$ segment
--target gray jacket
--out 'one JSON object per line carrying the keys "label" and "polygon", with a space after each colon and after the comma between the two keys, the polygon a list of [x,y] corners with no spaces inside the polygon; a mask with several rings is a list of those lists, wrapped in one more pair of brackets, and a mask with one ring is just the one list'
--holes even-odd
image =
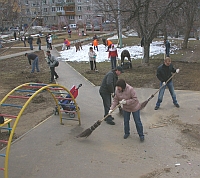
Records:
{"label": "gray jacket", "polygon": [[48,57],[47,55],[46,61],[47,59],[47,63],[49,64],[49,67],[54,67],[56,62],[57,61],[55,57],[51,55],[49,55]]}
{"label": "gray jacket", "polygon": [[118,79],[118,77],[115,71],[111,71],[107,73],[103,79],[102,83],[99,90],[100,93],[110,93],[110,94],[115,92],[115,86]]}

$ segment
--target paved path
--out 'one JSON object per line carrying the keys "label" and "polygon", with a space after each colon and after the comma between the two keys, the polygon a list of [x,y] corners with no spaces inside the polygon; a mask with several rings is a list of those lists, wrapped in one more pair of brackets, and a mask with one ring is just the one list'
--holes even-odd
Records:
{"label": "paved path", "polygon": [[[125,140],[123,138],[123,120],[117,110],[114,114],[116,125],[114,126],[109,125],[104,122],[86,139],[76,138],[77,135],[103,117],[103,108],[101,99],[98,92],[99,87],[92,84],[86,79],[78,73],[65,62],[60,62],[60,66],[56,68],[59,76],[58,83],[69,89],[73,85],[83,84],[79,91],[79,95],[77,101],[80,108],[82,126],[78,126],[78,122],[72,121],[64,120],[64,125],[60,125],[58,116],[53,115],[45,121],[16,141],[11,147],[9,166],[9,178],[89,178],[127,178],[131,177],[136,178],[151,173],[152,177],[160,177],[165,178],[169,177],[186,178],[195,178],[200,177],[200,171],[199,166],[200,154],[193,154],[184,149],[176,141],[181,138],[180,130],[175,130],[171,127],[161,127],[150,130],[150,126],[157,123],[164,118],[176,118],[186,123],[195,124],[200,123],[199,114],[200,114],[199,105],[200,92],[184,91],[176,91],[181,108],[177,109],[173,105],[167,91],[161,108],[157,111],[153,110],[157,97],[152,99],[141,113],[142,121],[144,125],[145,137],[145,142],[141,144],[135,130],[135,126],[131,119],[131,134],[129,138]],[[151,94],[155,93],[156,89],[139,88],[135,90],[141,102],[146,100]],[[59,53],[53,48],[52,54],[59,57]],[[4,159],[0,158],[0,165],[4,164]],[[0,171],[0,177],[3,177],[3,171]],[[175,163],[180,163],[180,166],[175,167]],[[188,159],[192,164],[191,166],[187,163]],[[3,149],[0,153],[5,153]],[[188,158],[184,159],[183,155]]]}

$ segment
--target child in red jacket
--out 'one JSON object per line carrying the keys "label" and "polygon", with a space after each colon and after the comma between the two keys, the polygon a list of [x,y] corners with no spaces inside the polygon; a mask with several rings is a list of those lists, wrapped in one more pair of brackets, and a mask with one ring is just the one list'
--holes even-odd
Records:
{"label": "child in red jacket", "polygon": [[117,50],[114,46],[114,44],[112,44],[110,49],[109,50],[108,58],[111,58],[111,67],[112,69],[116,69],[117,65],[116,67],[116,59],[118,56]]}

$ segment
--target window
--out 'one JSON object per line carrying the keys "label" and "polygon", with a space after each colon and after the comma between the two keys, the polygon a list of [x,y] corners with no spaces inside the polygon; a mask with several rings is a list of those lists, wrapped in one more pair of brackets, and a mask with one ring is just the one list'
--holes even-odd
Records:
{"label": "window", "polygon": [[74,16],[69,16],[69,20],[74,20]]}
{"label": "window", "polygon": [[81,0],[77,0],[78,3],[81,3]]}
{"label": "window", "polygon": [[55,0],[52,0],[52,3],[55,3]]}
{"label": "window", "polygon": [[43,4],[46,4],[47,3],[46,0],[43,0]]}
{"label": "window", "polygon": [[81,11],[81,6],[79,6],[77,7],[78,11]]}
{"label": "window", "polygon": [[91,19],[91,16],[89,15],[88,14],[86,18],[89,20]]}
{"label": "window", "polygon": [[82,20],[82,15],[79,15],[78,18],[80,20]]}
{"label": "window", "polygon": [[87,11],[90,11],[90,6],[87,6]]}
{"label": "window", "polygon": [[56,11],[56,7],[52,7],[52,12],[55,12]]}
{"label": "window", "polygon": [[47,8],[43,8],[45,9],[42,11],[47,12],[48,11]]}

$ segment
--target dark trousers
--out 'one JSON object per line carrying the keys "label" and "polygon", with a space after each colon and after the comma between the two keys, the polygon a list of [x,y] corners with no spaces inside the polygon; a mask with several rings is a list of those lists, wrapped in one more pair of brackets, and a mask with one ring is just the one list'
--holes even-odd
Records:
{"label": "dark trousers", "polygon": [[96,48],[98,52],[98,46],[94,46],[94,51]]}
{"label": "dark trousers", "polygon": [[50,67],[51,74],[51,78],[50,81],[53,82],[54,80],[54,75],[57,79],[58,77],[58,76],[55,70],[55,67]]}
{"label": "dark trousers", "polygon": [[[109,93],[100,93],[101,98],[102,97],[104,108],[104,117],[107,115],[110,109],[111,103],[111,94]],[[111,121],[112,117],[110,116],[109,116],[105,119],[108,120],[110,119]]]}
{"label": "dark trousers", "polygon": [[93,70],[97,69],[96,65],[96,61],[94,60],[95,61],[90,61],[90,66],[91,70]]}

